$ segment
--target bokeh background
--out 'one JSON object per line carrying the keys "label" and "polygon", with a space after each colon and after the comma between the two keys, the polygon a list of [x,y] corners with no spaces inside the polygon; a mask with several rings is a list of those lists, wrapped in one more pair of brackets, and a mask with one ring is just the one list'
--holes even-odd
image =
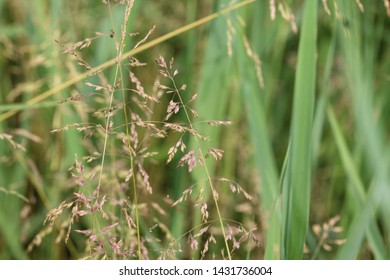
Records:
{"label": "bokeh background", "polygon": [[[123,60],[123,86],[127,92],[136,86],[129,79],[128,70],[134,72],[148,94],[157,94],[155,83],[160,74],[155,60],[160,54],[168,62],[174,58],[178,84],[186,84],[185,102],[197,93],[197,100],[189,105],[200,114],[193,121],[201,133],[211,138],[205,145],[225,150],[223,158],[217,161],[206,159],[219,194],[218,200],[227,230],[231,237],[229,241],[234,259],[386,259],[390,257],[389,115],[390,63],[390,1],[347,1],[339,0],[317,1],[267,1],[185,0],[165,1],[135,0],[128,21],[124,52],[128,52],[153,29],[134,57],[146,65],[131,67],[128,59]],[[113,134],[108,137],[107,160],[103,171],[109,219],[81,217],[73,222],[68,241],[64,242],[71,219],[71,208],[65,208],[52,227],[43,223],[49,211],[72,199],[81,186],[76,182],[79,177],[96,175],[85,188],[95,189],[105,140],[97,125],[105,126],[105,120],[96,113],[108,108],[108,95],[93,93],[98,90],[85,82],[100,86],[103,77],[108,84],[114,85],[117,80],[117,63],[111,63],[98,75],[86,75],[89,66],[95,71],[117,56],[127,1],[0,0],[0,259],[28,259],[137,258],[134,254],[116,254],[115,244],[132,253],[136,242],[134,229],[126,229],[126,218],[118,201],[128,201],[129,216],[134,217],[134,193],[125,187],[130,164],[121,151],[121,142]],[[190,186],[200,189],[206,184],[204,170],[198,167],[191,172],[185,167],[177,167],[180,157],[167,164],[168,150],[179,140],[175,133],[163,139],[150,137],[147,131],[137,126],[140,141],[154,154],[142,161],[154,193],[139,190],[140,229],[145,258],[223,258],[224,245],[210,190],[204,194],[210,213],[210,224],[202,222],[197,195],[176,207],[171,206]],[[117,221],[119,225],[112,229],[100,248],[111,248],[101,252],[93,251],[81,230],[109,226]],[[164,119],[171,96],[163,94],[145,118],[157,122]],[[125,132],[123,108],[111,117],[116,132]],[[253,196],[252,201],[233,191],[231,182]],[[232,125],[215,127],[206,124],[210,120],[232,121]],[[89,43],[86,47],[74,49],[74,54],[67,52],[77,42]],[[186,135],[182,138],[188,147],[195,145],[194,137]],[[78,131],[76,127],[54,132],[71,124],[79,124],[86,129]],[[188,122],[181,111],[173,118],[177,122]],[[122,95],[114,94],[114,104],[122,104]],[[195,235],[208,224],[208,235]],[[78,101],[68,99],[77,95],[87,96]],[[142,115],[142,108],[128,108]],[[200,24],[182,29],[194,21]],[[130,105],[132,99],[130,92],[126,97]],[[202,256],[207,243],[211,248]]]}

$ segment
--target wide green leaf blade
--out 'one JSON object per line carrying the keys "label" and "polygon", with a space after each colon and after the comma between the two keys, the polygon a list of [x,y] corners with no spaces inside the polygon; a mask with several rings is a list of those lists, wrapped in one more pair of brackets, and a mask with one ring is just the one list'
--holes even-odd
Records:
{"label": "wide green leaf blade", "polygon": [[309,210],[310,202],[311,176],[311,156],[312,134],[312,125],[315,94],[316,70],[316,50],[317,28],[317,1],[306,1],[304,11],[298,53],[298,62],[295,80],[294,95],[291,129],[290,149],[288,155],[287,172],[283,186],[282,195],[283,199],[282,204],[282,215],[283,221],[282,232],[281,259],[301,259],[308,225]]}

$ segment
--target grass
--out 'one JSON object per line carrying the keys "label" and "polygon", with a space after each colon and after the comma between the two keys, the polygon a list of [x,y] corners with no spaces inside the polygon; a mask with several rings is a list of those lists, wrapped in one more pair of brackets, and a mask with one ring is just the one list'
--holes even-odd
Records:
{"label": "grass", "polygon": [[317,5],[316,1],[312,1],[305,4],[302,21],[301,35],[299,43],[295,81],[292,114],[290,139],[286,157],[286,166],[285,175],[282,180],[282,236],[281,257],[284,259],[301,259],[303,254],[303,248],[305,241],[305,237],[308,225],[311,187],[311,165],[312,135],[316,74],[316,65],[317,13]]}
{"label": "grass", "polygon": [[0,259],[389,259],[389,240],[388,141],[389,37],[389,1],[235,1],[214,0],[204,3],[188,0],[145,4],[141,1],[103,1],[93,6],[86,0],[76,2],[58,1],[50,5],[44,0],[33,4],[1,1],[0,68],[2,72],[0,87]]}

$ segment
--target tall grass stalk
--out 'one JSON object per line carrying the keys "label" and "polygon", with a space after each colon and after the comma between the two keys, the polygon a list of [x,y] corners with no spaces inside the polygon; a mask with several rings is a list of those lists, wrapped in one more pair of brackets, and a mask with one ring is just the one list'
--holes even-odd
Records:
{"label": "tall grass stalk", "polygon": [[[119,41],[115,34],[115,41],[119,46],[117,49],[117,56],[115,60],[116,64],[114,79],[112,83],[112,88],[115,89],[115,84],[119,81],[121,82],[123,111],[124,115],[126,136],[130,138],[129,125],[129,121],[125,97],[124,74],[123,76],[122,63],[126,56],[124,56],[125,42],[128,21],[134,4],[134,0],[130,0],[127,4],[125,11],[124,19],[123,23],[121,27],[121,31]],[[134,175],[131,180],[133,187],[133,203],[135,211],[135,218],[137,237],[137,255],[139,260],[141,260],[141,241],[139,217],[139,208],[138,201],[137,184]],[[104,163],[106,152],[108,139],[109,135],[108,133],[111,120],[111,116],[109,113],[106,118],[106,122],[104,142],[100,170],[98,185],[98,191],[97,198],[99,195],[99,191],[101,184],[101,180],[103,176]],[[133,170],[134,168],[134,161],[133,154],[129,152],[129,157],[130,169]],[[108,107],[110,111],[113,105],[114,94],[114,90],[112,90],[110,98]],[[112,25],[114,31],[114,25],[112,15],[111,6],[108,1],[108,7],[109,7]],[[131,146],[129,141],[128,146],[129,151],[131,151]]]}
{"label": "tall grass stalk", "polygon": [[[208,166],[207,162],[204,161],[204,168],[212,196],[217,213],[218,220],[220,225],[223,237],[228,258],[230,260],[232,259],[231,254],[230,248],[228,243],[227,236],[225,231],[225,227],[221,213],[219,204],[218,199],[218,194],[214,186]],[[172,82],[174,90],[177,95],[179,99],[181,104],[185,104],[185,103],[177,86],[173,76],[169,75],[168,77]],[[204,152],[200,143],[198,137],[194,137],[196,143],[197,149],[202,159],[206,159]],[[183,108],[187,120],[191,130],[195,130],[195,127],[193,126],[191,118],[185,105]]]}
{"label": "tall grass stalk", "polygon": [[[37,1],[0,1],[0,148],[0,259],[344,259],[388,259],[390,255],[389,143],[388,121],[390,117],[389,78],[390,64],[389,1],[266,1],[244,0],[230,2],[226,0],[198,1],[189,0],[155,1],[150,0],[102,1],[92,6],[86,1]],[[174,57],[176,71],[170,66],[166,85],[161,84],[154,58]],[[187,87],[179,86],[183,79]]]}

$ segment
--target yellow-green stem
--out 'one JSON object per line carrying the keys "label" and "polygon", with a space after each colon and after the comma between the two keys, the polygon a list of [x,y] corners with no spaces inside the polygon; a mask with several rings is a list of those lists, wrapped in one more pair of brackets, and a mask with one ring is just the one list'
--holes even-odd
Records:
{"label": "yellow-green stem", "polygon": [[[129,56],[133,56],[143,51],[153,47],[169,39],[179,35],[204,24],[213,20],[220,16],[244,6],[249,4],[255,2],[255,0],[246,0],[228,7],[218,12],[212,14],[164,35],[140,46],[125,53],[120,57],[121,61]],[[32,98],[25,103],[28,105],[32,105],[36,104],[61,91],[75,84],[80,81],[97,73],[117,63],[118,56],[89,70],[76,76],[61,84]],[[0,122],[5,120],[16,114],[21,109],[15,109],[6,112],[0,115]]]}
{"label": "yellow-green stem", "polygon": [[[218,219],[219,220],[223,236],[225,245],[227,252],[229,260],[231,260],[231,255],[229,246],[227,240],[223,222],[221,213],[219,207],[218,199],[215,194],[215,190],[213,186],[212,180],[206,163],[204,160],[205,158],[202,151],[199,141],[197,137],[195,137],[195,141],[204,164],[205,171],[207,176],[215,206],[217,211]],[[170,78],[173,84],[175,92],[176,92],[179,98],[180,102],[183,106],[184,111],[189,124],[191,129],[193,130],[194,129],[189,115],[185,105],[178,89],[174,80],[172,76],[170,74]]]}

